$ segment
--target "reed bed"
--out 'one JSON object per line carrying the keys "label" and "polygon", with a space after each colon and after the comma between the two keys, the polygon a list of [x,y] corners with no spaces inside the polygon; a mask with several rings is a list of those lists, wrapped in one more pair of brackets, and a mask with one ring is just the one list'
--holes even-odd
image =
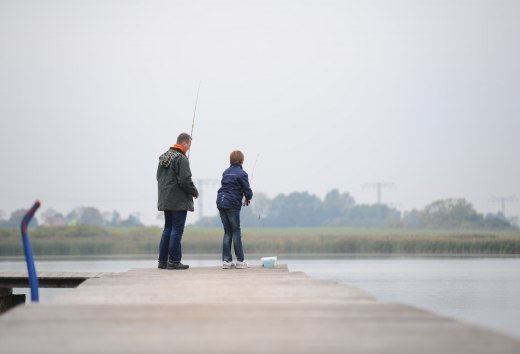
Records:
{"label": "reed bed", "polygon": [[[324,228],[246,228],[241,231],[246,253],[269,254],[420,254],[520,255],[520,231],[441,230],[383,229]],[[72,227],[40,227],[29,230],[34,255],[121,255],[156,254],[162,230],[157,227],[125,228],[103,228],[80,225]],[[183,254],[220,254],[221,244],[223,232],[220,228],[199,228],[187,227],[183,239]],[[15,256],[24,255],[19,229],[0,229],[0,256]]]}

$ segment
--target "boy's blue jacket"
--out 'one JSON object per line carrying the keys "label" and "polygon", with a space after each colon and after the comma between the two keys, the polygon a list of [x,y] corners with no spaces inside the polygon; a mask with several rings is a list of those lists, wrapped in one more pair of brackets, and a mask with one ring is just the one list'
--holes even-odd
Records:
{"label": "boy's blue jacket", "polygon": [[218,191],[216,204],[218,209],[241,209],[243,196],[245,196],[246,200],[251,200],[253,196],[253,193],[250,187],[247,174],[240,165],[232,165],[222,173],[221,187]]}

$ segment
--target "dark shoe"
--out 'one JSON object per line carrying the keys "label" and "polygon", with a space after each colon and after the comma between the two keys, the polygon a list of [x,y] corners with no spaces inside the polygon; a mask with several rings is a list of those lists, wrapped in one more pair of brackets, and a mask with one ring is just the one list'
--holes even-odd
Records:
{"label": "dark shoe", "polygon": [[167,263],[165,262],[159,262],[158,264],[158,268],[161,269],[166,269],[167,267]]}
{"label": "dark shoe", "polygon": [[180,263],[168,263],[167,265],[167,269],[172,270],[184,270],[189,268],[189,265],[186,265],[179,262]]}

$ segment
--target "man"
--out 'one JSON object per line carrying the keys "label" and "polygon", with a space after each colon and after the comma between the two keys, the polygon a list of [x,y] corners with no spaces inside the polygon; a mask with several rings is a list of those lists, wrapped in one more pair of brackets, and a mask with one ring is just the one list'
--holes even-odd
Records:
{"label": "man", "polygon": [[165,223],[159,247],[158,269],[172,269],[179,270],[188,269],[189,266],[181,263],[182,253],[181,241],[185,225],[187,215],[187,211],[194,211],[194,207],[193,198],[197,198],[199,195],[198,191],[193,182],[189,162],[186,153],[190,148],[192,140],[190,135],[182,132],[178,137],[176,143],[167,151],[159,157],[159,163],[157,171],[158,191],[158,211],[164,211]]}

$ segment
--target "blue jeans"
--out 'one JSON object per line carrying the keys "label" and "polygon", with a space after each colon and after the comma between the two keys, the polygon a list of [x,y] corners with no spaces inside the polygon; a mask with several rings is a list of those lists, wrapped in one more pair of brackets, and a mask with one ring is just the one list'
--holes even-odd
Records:
{"label": "blue jeans", "polygon": [[182,256],[182,250],[181,243],[187,215],[187,211],[164,211],[165,223],[159,247],[159,263],[165,264],[166,263],[180,263]]}
{"label": "blue jeans", "polygon": [[241,238],[240,219],[240,209],[219,209],[219,212],[224,229],[222,256],[223,261],[232,262],[231,246],[233,242],[233,244],[235,253],[237,260],[241,262],[244,261],[244,255]]}

